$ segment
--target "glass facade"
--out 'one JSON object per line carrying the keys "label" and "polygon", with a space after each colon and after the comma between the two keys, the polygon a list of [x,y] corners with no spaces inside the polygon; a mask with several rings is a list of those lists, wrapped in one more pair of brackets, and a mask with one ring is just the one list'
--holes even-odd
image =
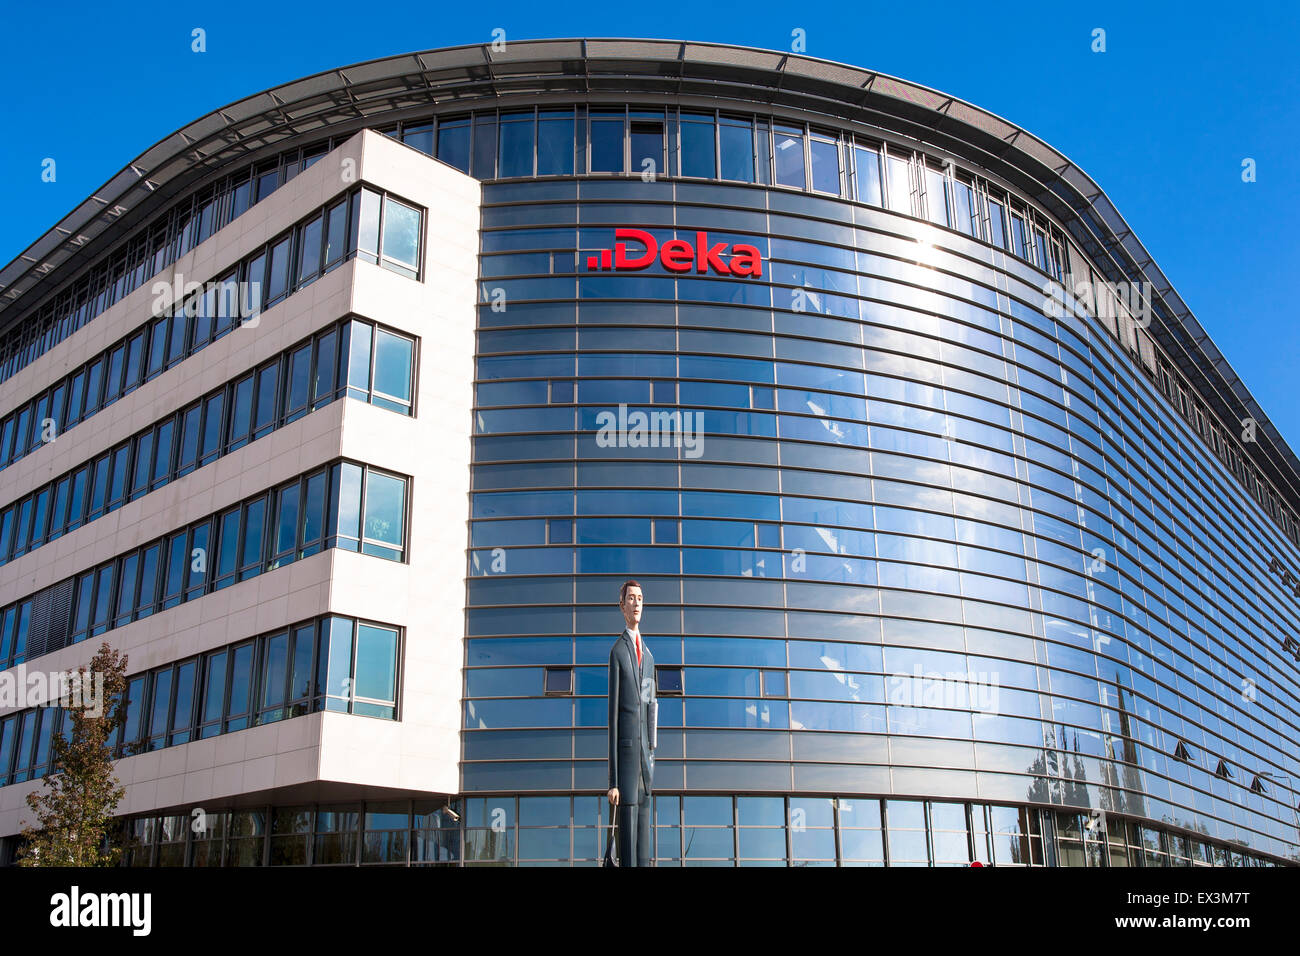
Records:
{"label": "glass facade", "polygon": [[[576,181],[484,185],[462,781],[465,794],[597,792],[604,782],[605,662],[619,623],[614,596],[625,577],[638,578],[647,597],[643,631],[661,669],[657,792],[675,794],[902,794],[1071,808],[1197,832],[1212,844],[1285,857],[1295,854],[1294,796],[1276,782],[1297,774],[1287,730],[1297,720],[1295,668],[1277,635],[1296,630],[1295,609],[1271,599],[1267,556],[1295,549],[1113,338],[1089,322],[1052,318],[1043,308],[1043,267],[995,254],[968,229],[910,229],[927,247],[897,241],[891,215],[864,205],[748,186]],[[652,266],[625,274],[582,271],[588,256],[612,247],[614,225],[644,229],[662,243],[708,229],[709,241],[757,245],[766,266],[763,279],[724,279]],[[697,447],[599,443],[600,415],[675,412],[699,422]],[[891,862],[944,862],[925,822],[904,828]],[[546,694],[547,669],[571,668],[573,694]],[[736,859],[731,831],[701,834],[727,848],[717,859]],[[929,196],[950,195],[942,179],[930,178]],[[1023,210],[1009,214],[1027,236]]]}
{"label": "glass facade", "polygon": [[[697,794],[654,797],[651,857],[655,866],[970,866],[1166,867],[1277,866],[1277,861],[1191,835],[1116,817],[1036,807],[912,799]],[[386,865],[391,866],[598,866],[609,824],[608,806],[600,795],[571,796],[479,797],[205,811],[200,829],[188,834],[173,826],[174,815],[144,815],[123,821],[129,847],[122,862],[128,866]]]}

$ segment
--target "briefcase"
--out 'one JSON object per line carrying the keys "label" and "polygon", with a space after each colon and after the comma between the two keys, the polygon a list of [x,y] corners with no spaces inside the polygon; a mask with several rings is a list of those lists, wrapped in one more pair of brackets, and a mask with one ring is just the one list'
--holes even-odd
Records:
{"label": "briefcase", "polygon": [[618,809],[616,805],[610,804],[611,817],[608,831],[606,848],[603,860],[601,864],[602,867],[619,867],[616,840],[616,833]]}

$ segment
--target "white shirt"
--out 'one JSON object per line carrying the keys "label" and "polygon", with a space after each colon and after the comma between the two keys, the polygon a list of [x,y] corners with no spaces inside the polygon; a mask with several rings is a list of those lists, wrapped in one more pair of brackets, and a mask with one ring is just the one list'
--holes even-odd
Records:
{"label": "white shirt", "polygon": [[641,658],[642,654],[640,646],[639,628],[629,628],[629,631],[633,639],[637,662],[639,667],[641,664]]}

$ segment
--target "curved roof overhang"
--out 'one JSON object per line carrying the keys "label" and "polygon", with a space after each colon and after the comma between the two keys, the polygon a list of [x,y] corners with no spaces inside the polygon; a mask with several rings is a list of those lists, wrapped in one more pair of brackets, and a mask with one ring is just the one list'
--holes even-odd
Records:
{"label": "curved roof overhang", "polygon": [[1219,351],[1111,201],[1085,172],[1042,140],[988,111],[918,84],[865,69],[789,53],[719,44],[647,39],[551,39],[462,46],[382,58],[315,74],[262,92],[217,109],[152,145],[0,271],[0,331],[25,316],[24,303],[66,286],[67,266],[84,255],[87,264],[106,247],[217,169],[277,151],[278,144],[317,132],[335,135],[374,124],[376,113],[388,120],[464,101],[466,105],[578,93],[590,97],[622,94],[727,99],[813,113],[879,128],[936,147],[1001,177],[1054,216],[1113,281],[1147,282],[1154,291],[1156,314],[1150,332],[1220,417],[1230,422],[1252,417],[1257,423],[1256,461],[1300,511],[1300,461]]}

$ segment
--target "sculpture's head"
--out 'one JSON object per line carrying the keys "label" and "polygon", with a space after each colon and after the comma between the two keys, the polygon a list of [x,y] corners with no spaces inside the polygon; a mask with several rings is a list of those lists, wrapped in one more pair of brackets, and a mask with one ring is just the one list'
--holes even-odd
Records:
{"label": "sculpture's head", "polygon": [[643,609],[643,597],[642,590],[638,582],[634,580],[628,580],[622,586],[620,592],[620,607],[628,629],[639,627]]}

